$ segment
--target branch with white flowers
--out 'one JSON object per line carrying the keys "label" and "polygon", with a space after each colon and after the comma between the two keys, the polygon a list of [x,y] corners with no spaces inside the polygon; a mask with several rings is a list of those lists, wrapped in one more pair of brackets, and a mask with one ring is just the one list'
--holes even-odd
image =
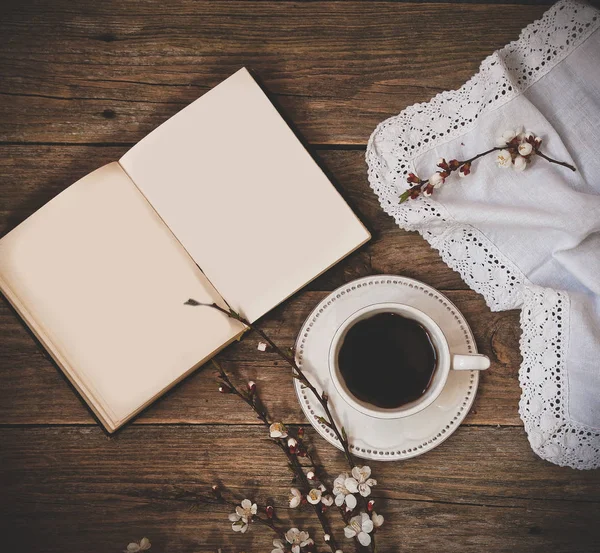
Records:
{"label": "branch with white flowers", "polygon": [[427,179],[421,179],[414,173],[408,173],[407,182],[413,185],[400,195],[399,204],[411,199],[415,199],[422,195],[426,197],[431,196],[435,190],[441,187],[451,173],[458,171],[459,177],[467,177],[471,172],[472,163],[478,159],[497,151],[496,162],[500,168],[507,168],[511,167],[516,171],[520,172],[526,169],[528,165],[536,155],[551,163],[565,167],[576,172],[576,167],[568,163],[556,160],[539,150],[543,140],[531,132],[525,131],[521,127],[514,130],[507,130],[497,138],[496,146],[466,160],[453,159],[447,162],[444,158],[439,159],[437,165],[439,170]]}
{"label": "branch with white flowers", "polygon": [[[310,470],[306,475],[297,457],[308,457],[312,467],[318,469],[303,441],[303,429],[299,430],[296,437],[289,436],[287,428],[280,422],[271,422],[256,393],[256,384],[252,382],[248,383],[248,391],[240,391],[216,362],[222,383],[219,390],[224,393],[234,393],[246,402],[257,414],[260,420],[269,427],[270,436],[288,456],[289,465],[300,481],[304,494],[297,488],[291,488],[290,507],[297,507],[305,502],[312,504],[325,532],[324,537],[333,553],[342,553],[329,530],[329,525],[323,514],[325,509],[333,503],[338,507],[346,525],[344,531],[346,538],[353,538],[361,545],[375,551],[374,532],[384,523],[384,518],[373,510],[375,501],[367,499],[371,492],[371,487],[376,485],[377,481],[371,477],[371,469],[367,466],[357,466],[350,450],[345,428],[338,428],[329,408],[327,393],[319,392],[296,363],[294,357],[281,350],[262,330],[256,327],[238,313],[228,308],[223,308],[216,304],[205,304],[189,298],[185,305],[210,307],[245,325],[249,329],[254,331],[265,341],[258,344],[259,351],[274,351],[291,366],[293,376],[312,392],[321,405],[326,416],[320,418],[321,422],[329,427],[335,434],[341,445],[351,473],[343,473],[336,478],[331,492],[326,485]],[[298,553],[305,547],[303,537],[294,535],[297,541],[292,544],[291,553]],[[283,548],[274,542],[275,548],[272,553],[283,553],[287,551],[288,544],[281,542]],[[359,499],[364,510],[356,512]],[[313,486],[311,482],[318,479],[322,482],[317,486]]]}
{"label": "branch with white flowers", "polygon": [[[327,489],[321,484],[322,488],[312,487],[297,457],[305,457],[309,455],[308,450],[303,441],[304,432],[302,428],[298,429],[295,437],[290,436],[286,427],[283,423],[270,421],[266,410],[258,397],[256,384],[251,380],[247,385],[247,391],[243,391],[237,388],[220,364],[212,360],[213,365],[217,368],[222,383],[219,387],[220,393],[231,393],[236,395],[249,405],[259,418],[269,429],[269,433],[272,440],[283,452],[287,457],[289,467],[304,490],[304,495],[296,488],[291,488],[290,507],[296,507],[302,502],[308,502],[312,505],[324,532],[325,540],[333,553],[337,551],[337,542],[333,539],[329,523],[324,515],[326,507],[333,503],[333,498],[329,495],[322,495]],[[267,513],[272,519],[273,513],[273,506],[267,506]],[[240,524],[237,520],[233,524]]]}

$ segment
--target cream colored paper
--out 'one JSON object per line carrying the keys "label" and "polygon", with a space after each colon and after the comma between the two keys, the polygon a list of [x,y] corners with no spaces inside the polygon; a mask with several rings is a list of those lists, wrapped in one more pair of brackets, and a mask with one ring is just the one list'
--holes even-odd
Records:
{"label": "cream colored paper", "polygon": [[0,241],[0,285],[7,296],[108,428],[113,430],[197,366],[240,335],[243,328],[210,308],[190,307],[182,304],[190,297],[207,302],[222,302],[219,295],[118,164],[112,163],[88,175],[64,191]]}
{"label": "cream colored paper", "polygon": [[369,234],[289,128],[246,69],[242,69],[164,123],[123,156],[119,162],[225,300],[250,320],[254,321],[370,238]]}

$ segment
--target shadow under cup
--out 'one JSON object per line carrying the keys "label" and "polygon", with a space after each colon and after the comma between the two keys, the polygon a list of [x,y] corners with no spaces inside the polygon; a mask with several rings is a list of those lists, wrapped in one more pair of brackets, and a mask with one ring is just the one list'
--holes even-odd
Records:
{"label": "shadow under cup", "polygon": [[[368,306],[354,313],[344,321],[335,334],[330,347],[329,358],[330,375],[338,392],[350,406],[367,415],[378,418],[401,418],[417,413],[433,403],[441,393],[447,380],[452,361],[447,340],[441,329],[428,315],[417,309],[407,305],[396,303],[383,303]],[[424,392],[411,395],[412,399],[393,407],[381,407],[358,397],[359,391],[354,383],[349,387],[340,367],[340,352],[349,334],[352,340],[352,330],[359,322],[367,320],[381,314],[391,314],[401,316],[388,320],[399,322],[400,318],[420,329],[409,338],[404,338],[404,351],[410,358],[411,348],[425,349],[428,345],[433,358],[427,376],[424,372],[419,378],[425,378]],[[382,386],[390,386],[390,381],[395,379],[396,385],[404,380],[408,383],[412,381],[412,375],[407,372],[415,369],[406,364],[407,359],[398,359],[398,364],[394,363],[394,370],[403,371],[402,375],[393,375],[387,379],[383,379]],[[360,369],[366,372],[361,378],[377,377],[377,371],[366,365]],[[426,352],[422,350],[416,358],[423,361]],[[373,337],[373,348],[382,341]],[[402,392],[398,389],[398,397],[401,402]],[[384,391],[387,397],[391,396],[389,389]],[[424,344],[421,340],[427,340],[429,344]],[[385,333],[385,327],[380,330]],[[351,391],[352,386],[356,394]],[[368,335],[365,340],[369,340]]]}

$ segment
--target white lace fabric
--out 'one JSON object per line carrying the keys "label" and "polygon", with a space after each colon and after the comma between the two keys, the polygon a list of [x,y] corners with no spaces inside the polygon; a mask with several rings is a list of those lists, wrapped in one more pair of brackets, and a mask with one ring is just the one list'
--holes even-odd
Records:
{"label": "white lace fabric", "polygon": [[[522,31],[519,39],[490,55],[481,65],[479,72],[458,90],[442,92],[426,103],[416,104],[380,124],[372,134],[366,152],[369,180],[383,208],[404,229],[418,231],[473,290],[482,294],[492,311],[521,308],[521,352],[523,360],[519,373],[522,395],[519,408],[532,449],[541,457],[562,466],[584,469],[600,467],[600,236],[600,164],[594,149],[600,138],[600,80],[600,13],[585,3],[563,0]],[[435,171],[437,157],[464,159],[494,145],[495,136],[511,125],[522,125],[545,138],[542,150],[559,159],[575,162],[578,174],[537,160],[521,175],[493,167],[491,156],[475,161],[472,174],[458,182],[453,174],[438,194],[399,204],[399,195],[407,188],[406,175],[413,171],[425,178]]]}

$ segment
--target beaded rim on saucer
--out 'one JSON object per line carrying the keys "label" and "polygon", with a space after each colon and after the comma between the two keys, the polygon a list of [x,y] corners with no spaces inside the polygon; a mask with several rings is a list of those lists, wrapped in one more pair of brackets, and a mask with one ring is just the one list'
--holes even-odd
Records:
{"label": "beaded rim on saucer", "polygon": [[[296,362],[320,390],[326,388],[336,421],[353,419],[355,424],[350,424],[346,429],[353,454],[364,459],[388,461],[406,459],[420,455],[434,448],[448,438],[466,417],[473,403],[479,379],[479,371],[453,371],[444,392],[446,399],[443,409],[439,404],[441,396],[430,406],[419,413],[407,417],[383,421],[357,412],[342,399],[328,379],[328,360],[317,354],[318,360],[317,367],[312,363],[310,349],[326,351],[340,321],[332,323],[332,313],[343,305],[346,311],[385,301],[404,303],[418,307],[428,304],[428,310],[437,309],[437,321],[444,331],[452,334],[452,350],[456,353],[478,353],[470,327],[461,312],[447,297],[428,285],[405,277],[390,275],[379,275],[361,278],[342,286],[327,296],[315,307],[302,326],[296,341]],[[337,448],[341,447],[333,431],[319,421],[319,417],[324,415],[321,406],[308,389],[294,378],[295,389],[301,406],[307,418],[320,435]],[[387,427],[377,439],[386,444],[373,445],[361,433],[374,437],[374,425]],[[323,377],[324,386],[319,380],[317,372]]]}

